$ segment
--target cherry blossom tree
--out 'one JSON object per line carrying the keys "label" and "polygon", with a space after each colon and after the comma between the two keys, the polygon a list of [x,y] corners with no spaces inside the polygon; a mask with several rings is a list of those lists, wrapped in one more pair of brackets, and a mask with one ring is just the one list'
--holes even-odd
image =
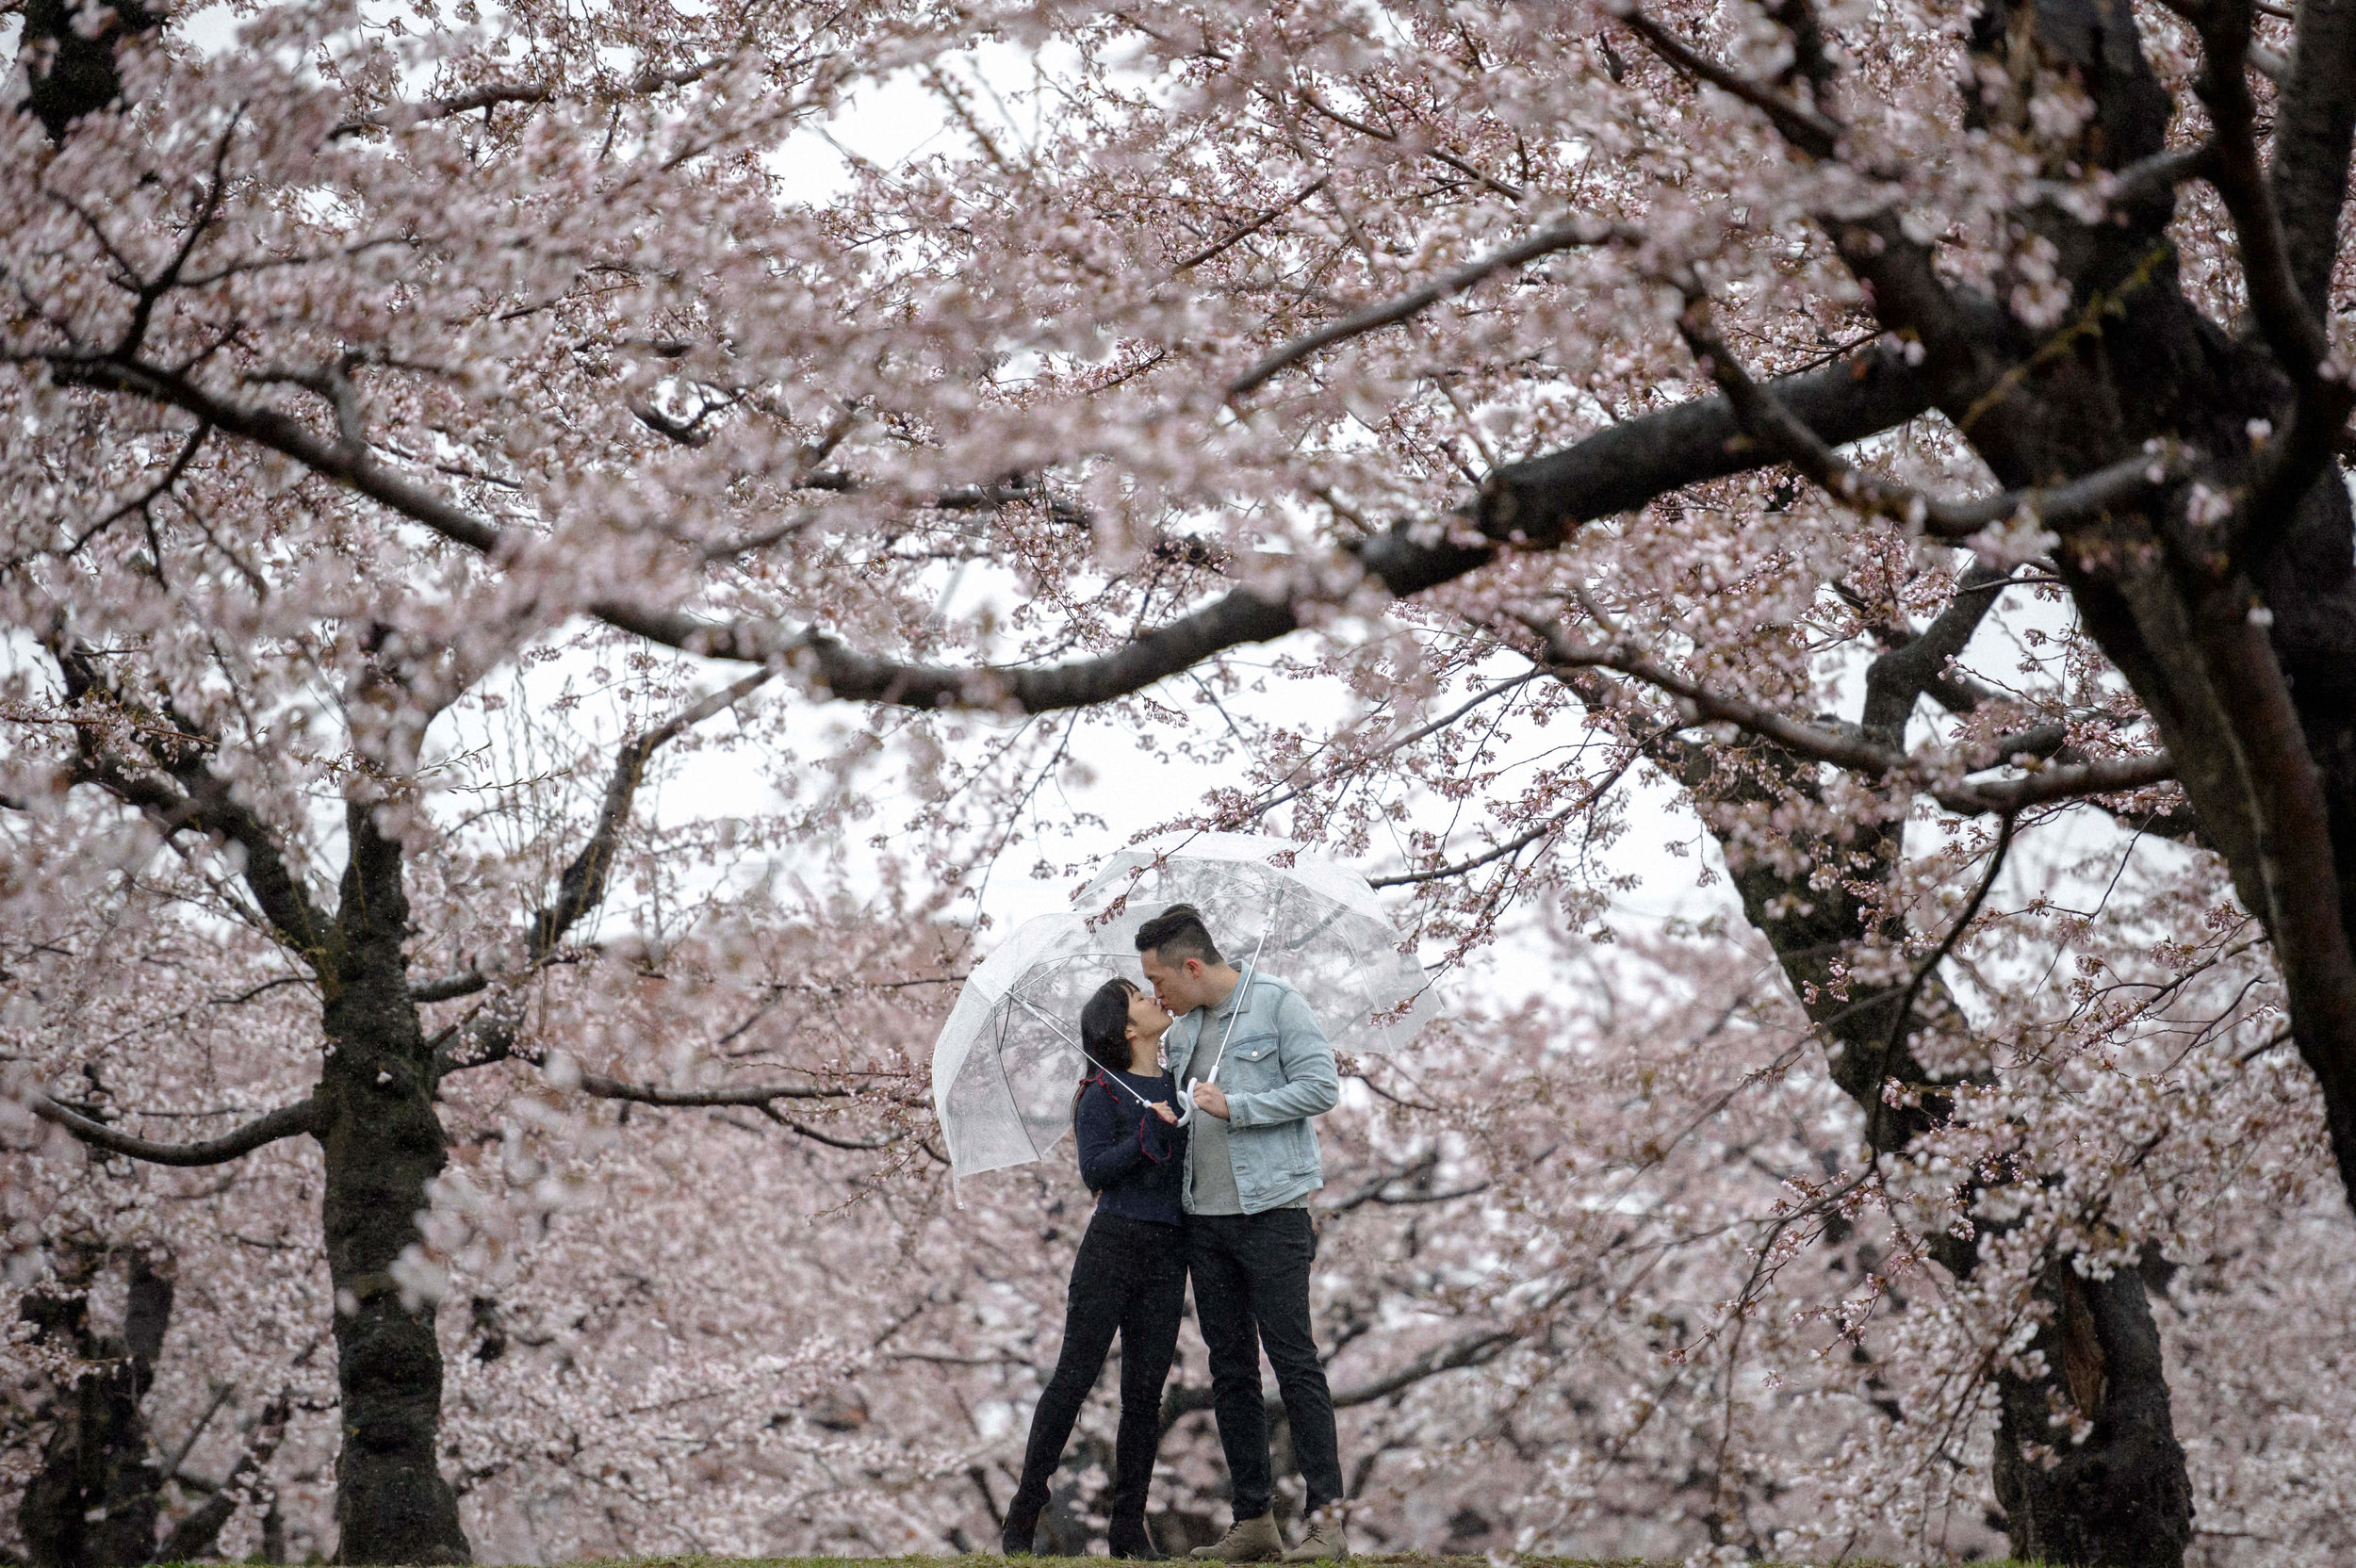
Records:
{"label": "cherry blossom tree", "polygon": [[[596,907],[653,750],[770,681],[872,716],[813,759],[824,778],[888,757],[921,801],[939,893],[911,894],[930,921],[960,882],[941,845],[1013,847],[1037,774],[1079,717],[952,760],[959,726],[1082,710],[1148,743],[1235,747],[1240,793],[1203,818],[1398,857],[1425,937],[1469,956],[1522,908],[1593,923],[1611,891],[1592,857],[1620,829],[1628,780],[1673,782],[1696,813],[1858,1122],[1824,1187],[1771,1218],[1758,1267],[1879,1214],[1876,1243],[1931,1262],[1943,1306],[1904,1331],[1909,1363],[1981,1367],[1928,1429],[1987,1421],[1995,1496],[2016,1548],[2079,1561],[2177,1560],[2195,1539],[2155,1282],[2233,1270],[2183,1239],[2187,1216],[2274,1178],[2233,1164],[2320,1130],[2356,1184],[2355,762],[2346,676],[2354,543],[2339,467],[2350,384],[2333,344],[2339,218],[2356,97],[2346,16],[2327,6],[847,7],[414,11],[258,8],[216,47],[163,10],[26,5],[0,196],[10,498],[5,587],[22,655],[8,694],[29,929],[82,933],[26,950],[46,1009],[109,990],[105,920],[237,927],[254,985],[293,973],[316,1015],[290,1021],[274,1087],[291,1097],[242,1127],[189,1145],[108,1121],[111,1080],[85,1092],[79,1014],[46,1013],[31,1112],[90,1147],[149,1164],[319,1144],[343,1446],[339,1551],[351,1559],[461,1556],[457,1503],[436,1463],[438,1252],[490,1245],[455,1218],[437,1083],[535,1054],[520,988],[539,984]],[[640,704],[589,809],[470,848],[447,749],[493,678],[570,648],[612,662]],[[2151,891],[2093,911],[1996,898],[2014,857],[2060,856],[2089,817],[2174,846]],[[813,192],[862,93],[921,85],[957,147]],[[1227,709],[1257,680],[1336,681],[1359,704],[1346,723],[1162,743],[1181,701],[1245,729]],[[1491,756],[1507,711],[1580,740],[1526,771]],[[1713,1544],[1757,1542],[1714,1467]],[[853,1082],[730,1083],[772,1109]],[[2056,995],[2007,999],[2038,965],[2090,965]],[[1400,791],[1470,808],[1452,828],[1413,816]],[[1967,666],[2000,633],[2021,667]]]}

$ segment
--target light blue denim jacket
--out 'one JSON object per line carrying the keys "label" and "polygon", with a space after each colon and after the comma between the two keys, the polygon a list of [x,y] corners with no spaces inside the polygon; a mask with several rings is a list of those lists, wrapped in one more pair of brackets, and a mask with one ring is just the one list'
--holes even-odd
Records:
{"label": "light blue denim jacket", "polygon": [[[1310,1119],[1332,1109],[1339,1100],[1339,1085],[1334,1054],[1309,1005],[1291,984],[1247,969],[1227,1002],[1216,1007],[1194,1009],[1174,1021],[1165,1038],[1165,1055],[1179,1084],[1209,1074],[1214,1060],[1219,1062],[1215,1081],[1226,1095],[1230,1111],[1228,1139],[1241,1206],[1250,1215],[1285,1205],[1324,1185],[1317,1142]],[[1188,1139],[1185,1204],[1192,1208],[1192,1162],[1199,1140]],[[1219,1052],[1222,1037],[1228,1037],[1223,1059]],[[1230,1015],[1241,1009],[1228,1036]]]}

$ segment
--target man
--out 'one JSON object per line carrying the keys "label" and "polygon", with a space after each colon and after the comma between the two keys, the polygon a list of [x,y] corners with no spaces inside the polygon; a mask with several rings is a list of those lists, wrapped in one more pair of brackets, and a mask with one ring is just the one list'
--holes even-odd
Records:
{"label": "man", "polygon": [[[1141,967],[1166,1010],[1177,1018],[1164,1038],[1170,1068],[1179,1084],[1197,1077],[1182,1186],[1188,1264],[1201,1331],[1209,1351],[1217,1423],[1231,1478],[1234,1523],[1222,1541],[1192,1552],[1194,1559],[1237,1562],[1316,1560],[1348,1556],[1341,1515],[1343,1489],[1333,1403],[1309,1321],[1308,1284],[1316,1246],[1306,1199],[1323,1184],[1312,1118],[1332,1109],[1340,1095],[1334,1055],[1305,999],[1284,980],[1235,969],[1222,958],[1196,908],[1176,904],[1137,930]],[[1311,1511],[1304,1539],[1287,1552],[1273,1519],[1271,1464],[1258,1363],[1263,1346],[1275,1370]]]}

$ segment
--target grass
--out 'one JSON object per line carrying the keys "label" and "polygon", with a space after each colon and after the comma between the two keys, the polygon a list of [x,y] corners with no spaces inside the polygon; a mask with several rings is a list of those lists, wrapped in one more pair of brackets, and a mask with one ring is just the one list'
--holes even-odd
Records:
{"label": "grass", "polygon": [[[991,1552],[962,1557],[770,1557],[761,1560],[738,1557],[639,1557],[565,1563],[560,1568],[881,1568],[886,1562],[896,1568],[1006,1568],[1006,1559]],[[1512,1557],[1516,1568],[1680,1568],[1675,1560],[1625,1557]],[[1430,1552],[1399,1552],[1383,1557],[1363,1553],[1350,1560],[1374,1568],[1493,1568],[1490,1557],[1445,1557]],[[1023,1561],[1023,1568],[1103,1568],[1111,1560],[1101,1557],[1033,1557]],[[2038,1563],[2025,1563],[2018,1559],[1979,1559],[1972,1568],[2044,1568]],[[1888,1568],[1888,1564],[1847,1559],[1841,1568]],[[1758,1568],[1810,1568],[1803,1563],[1758,1563]]]}
{"label": "grass", "polygon": [[[560,1564],[556,1568],[1006,1568],[1007,1560],[994,1553],[887,1558],[824,1558],[739,1559],[690,1556],[585,1560]],[[1492,1568],[1501,1560],[1484,1556],[1459,1556],[1410,1552],[1399,1554],[1359,1554],[1349,1561],[1372,1568]],[[1514,1555],[1509,1560],[1518,1568],[1682,1568],[1677,1560],[1622,1558],[1605,1560]],[[1111,1560],[1103,1557],[1063,1558],[1038,1556],[1023,1560],[1023,1568],[1104,1568]],[[1974,1560],[1970,1568],[2052,1568],[2047,1564],[2013,1559]],[[1882,1560],[1847,1559],[1840,1568],[1892,1568]],[[152,1568],[223,1568],[218,1561],[199,1563],[158,1563]],[[1767,1561],[1755,1568],[1814,1568],[1818,1565]]]}
{"label": "grass", "polygon": [[[598,1557],[560,1564],[556,1568],[1006,1568],[1006,1559],[994,1552],[974,1552],[964,1557]],[[1430,1552],[1366,1553],[1350,1560],[1370,1568],[1494,1568],[1501,1560],[1489,1557],[1447,1557]],[[1645,1559],[1642,1557],[1526,1557],[1514,1556],[1515,1568],[1683,1568],[1678,1559]],[[1023,1568],[1103,1568],[1113,1560],[1101,1557],[1034,1557],[1023,1560]],[[2050,1568],[2050,1564],[1984,1556],[1972,1568]],[[1843,1559],[1840,1568],[1893,1568],[1878,1559]],[[221,1563],[155,1563],[155,1568],[221,1568]],[[1757,1568],[1820,1568],[1809,1563],[1758,1563]]]}

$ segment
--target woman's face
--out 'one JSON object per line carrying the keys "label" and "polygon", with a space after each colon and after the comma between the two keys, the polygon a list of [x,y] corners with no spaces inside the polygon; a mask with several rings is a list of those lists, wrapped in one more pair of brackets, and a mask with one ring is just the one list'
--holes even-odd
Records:
{"label": "woman's face", "polygon": [[1157,1039],[1167,1029],[1171,1021],[1170,1015],[1160,1006],[1151,993],[1133,989],[1128,1011],[1128,1021],[1136,1038],[1141,1041]]}

